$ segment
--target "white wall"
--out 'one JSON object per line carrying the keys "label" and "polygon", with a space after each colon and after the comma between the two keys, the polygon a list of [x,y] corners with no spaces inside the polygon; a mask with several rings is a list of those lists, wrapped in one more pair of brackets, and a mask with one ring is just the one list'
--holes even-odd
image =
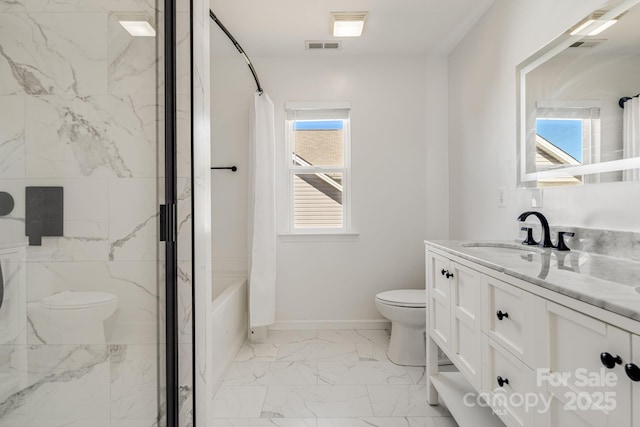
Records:
{"label": "white wall", "polygon": [[[398,288],[419,288],[424,286],[423,240],[430,234],[436,237],[446,237],[446,216],[427,202],[427,136],[435,138],[441,146],[446,139],[446,128],[428,128],[426,112],[444,108],[441,101],[427,103],[427,75],[442,75],[447,66],[442,58],[431,66],[424,57],[346,57],[339,55],[312,55],[297,58],[252,58],[265,89],[273,99],[276,109],[277,166],[281,173],[277,178],[282,187],[284,176],[284,102],[289,101],[347,101],[351,102],[352,156],[352,226],[360,235],[353,241],[328,242],[278,241],[278,296],[277,317],[278,321],[333,320],[337,321],[380,319],[374,303],[375,294],[383,290]],[[249,101],[255,88],[245,64],[237,57],[216,57],[213,62],[212,106],[213,164],[238,164],[238,174],[219,173],[213,174],[213,211],[214,269],[236,266],[246,255],[246,175]],[[446,149],[442,159],[432,163],[429,186],[439,188],[438,200],[446,196]],[[281,229],[285,228],[286,212],[284,189],[280,187],[278,209]],[[427,215],[428,206],[441,216]]]}
{"label": "white wall", "polygon": [[[449,100],[450,183],[451,238],[496,239],[511,239],[517,236],[517,215],[530,207],[530,191],[516,189],[516,66],[534,52],[599,6],[600,1],[568,0],[561,2],[552,0],[498,0],[452,53],[449,58]],[[627,182],[544,190],[544,204],[542,209],[552,224],[635,231],[640,230],[637,213],[640,207],[640,184]],[[507,187],[507,205],[504,209],[497,206],[498,187]]]}

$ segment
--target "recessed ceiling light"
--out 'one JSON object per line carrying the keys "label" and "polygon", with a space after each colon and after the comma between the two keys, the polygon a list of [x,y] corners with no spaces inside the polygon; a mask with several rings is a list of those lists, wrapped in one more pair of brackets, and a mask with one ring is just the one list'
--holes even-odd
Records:
{"label": "recessed ceiling light", "polygon": [[156,32],[152,25],[146,20],[128,20],[122,19],[118,21],[125,28],[130,35],[137,37],[156,37]]}
{"label": "recessed ceiling light", "polygon": [[368,16],[368,12],[331,12],[331,31],[334,37],[357,37],[361,36],[364,29],[365,23]]}

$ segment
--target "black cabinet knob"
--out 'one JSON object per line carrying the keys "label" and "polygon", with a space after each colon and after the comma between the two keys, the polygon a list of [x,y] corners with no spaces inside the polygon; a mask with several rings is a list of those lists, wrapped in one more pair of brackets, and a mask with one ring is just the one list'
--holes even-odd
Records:
{"label": "black cabinet knob", "polygon": [[444,269],[441,270],[441,275],[442,275],[444,276],[447,272],[448,274],[448,271]]}
{"label": "black cabinet knob", "polygon": [[504,312],[504,314],[502,311],[498,310],[496,314],[496,315],[499,320],[503,320],[503,318],[508,318],[509,316],[508,312]]}
{"label": "black cabinet knob", "polygon": [[454,275],[454,274],[449,272],[448,270],[445,275],[447,279],[453,277]]}
{"label": "black cabinet knob", "polygon": [[627,375],[632,381],[636,382],[640,381],[640,368],[636,365],[632,363],[630,363],[625,365],[625,371]]}
{"label": "black cabinet knob", "polygon": [[504,386],[504,384],[509,384],[509,380],[507,378],[503,378],[500,376],[497,377],[497,382],[500,388]]}
{"label": "black cabinet knob", "polygon": [[614,368],[616,364],[622,364],[622,360],[620,356],[618,355],[614,356],[607,352],[603,352],[600,356],[601,361],[604,366],[610,369]]}

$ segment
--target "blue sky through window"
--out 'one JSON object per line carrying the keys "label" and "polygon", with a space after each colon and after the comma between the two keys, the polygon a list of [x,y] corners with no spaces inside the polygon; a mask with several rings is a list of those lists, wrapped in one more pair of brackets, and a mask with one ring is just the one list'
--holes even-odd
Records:
{"label": "blue sky through window", "polygon": [[339,130],[343,129],[343,120],[312,120],[308,121],[294,121],[294,130]]}
{"label": "blue sky through window", "polygon": [[536,133],[580,162],[582,162],[582,120],[578,119],[536,119]]}

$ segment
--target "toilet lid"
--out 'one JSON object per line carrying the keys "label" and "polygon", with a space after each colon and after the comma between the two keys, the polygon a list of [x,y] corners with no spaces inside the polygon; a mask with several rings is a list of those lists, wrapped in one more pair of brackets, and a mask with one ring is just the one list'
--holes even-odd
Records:
{"label": "toilet lid", "polygon": [[380,301],[392,305],[406,307],[412,307],[421,308],[426,306],[426,291],[423,289],[411,289],[409,290],[395,290],[383,292],[376,295],[376,298]]}
{"label": "toilet lid", "polygon": [[109,293],[101,292],[84,292],[64,291],[44,298],[43,297],[42,302],[47,308],[61,310],[69,309],[86,308],[111,302],[117,300],[117,296]]}

